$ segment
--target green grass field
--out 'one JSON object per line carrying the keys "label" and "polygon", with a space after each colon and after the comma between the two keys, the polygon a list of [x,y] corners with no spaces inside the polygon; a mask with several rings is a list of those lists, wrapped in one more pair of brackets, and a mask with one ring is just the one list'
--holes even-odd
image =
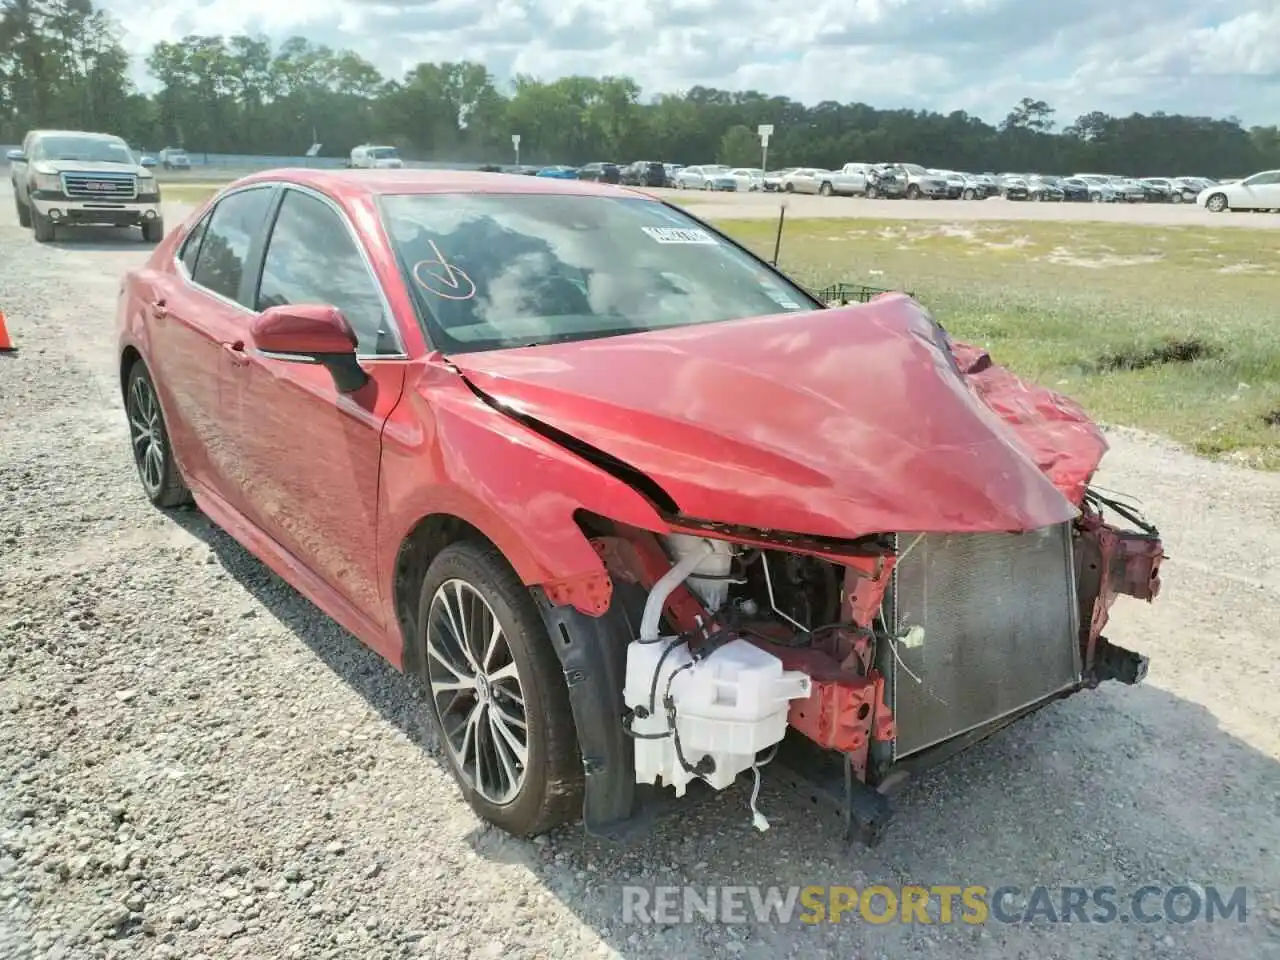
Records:
{"label": "green grass field", "polygon": [[[792,220],[785,227],[780,262],[784,270],[812,289],[842,281],[911,290],[955,336],[988,349],[994,359],[1022,375],[1077,398],[1100,421],[1143,428],[1181,441],[1197,452],[1267,469],[1280,469],[1280,232],[1260,230],[1021,221],[959,222],[850,219]],[[766,258],[773,256],[774,221],[726,220],[719,226]],[[164,185],[165,200],[197,204],[218,188],[215,184],[175,183]]]}
{"label": "green grass field", "polygon": [[[954,336],[988,349],[994,360],[1033,380],[1077,398],[1100,421],[1144,428],[1181,441],[1197,452],[1270,469],[1280,469],[1280,237],[1275,231],[1035,222],[918,222],[849,220],[793,221],[785,229],[779,265],[811,289],[841,281],[911,290]],[[724,221],[720,227],[764,256],[771,257],[776,223]]]}

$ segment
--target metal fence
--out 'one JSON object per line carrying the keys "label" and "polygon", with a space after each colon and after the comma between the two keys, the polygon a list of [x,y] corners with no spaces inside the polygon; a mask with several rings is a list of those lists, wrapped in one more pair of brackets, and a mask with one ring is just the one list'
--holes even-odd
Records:
{"label": "metal fence", "polygon": [[[342,168],[347,158],[339,157],[275,156],[236,154],[206,153],[187,151],[192,171],[200,170],[219,171],[228,170],[250,172],[285,167],[307,167],[329,169]],[[474,163],[438,161],[415,161],[405,160],[404,166],[410,168],[433,169],[478,169],[482,164]],[[7,151],[20,149],[20,144],[0,145],[0,163]],[[132,148],[137,155],[157,156],[159,152],[143,148]]]}

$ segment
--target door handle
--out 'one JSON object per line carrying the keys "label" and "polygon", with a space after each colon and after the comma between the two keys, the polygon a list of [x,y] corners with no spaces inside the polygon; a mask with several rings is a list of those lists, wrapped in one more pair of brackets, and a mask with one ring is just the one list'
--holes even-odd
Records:
{"label": "door handle", "polygon": [[168,315],[167,310],[166,301],[162,298],[154,301],[150,304],[152,316],[157,319],[164,319]]}
{"label": "door handle", "polygon": [[232,342],[222,342],[222,349],[227,353],[232,363],[238,366],[244,366],[248,364],[249,360],[248,356],[245,352],[245,345],[243,341],[236,341]]}

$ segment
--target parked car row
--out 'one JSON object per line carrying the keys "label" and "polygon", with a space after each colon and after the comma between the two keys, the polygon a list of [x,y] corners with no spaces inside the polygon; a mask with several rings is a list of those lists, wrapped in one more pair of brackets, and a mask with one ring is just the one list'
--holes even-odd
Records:
{"label": "parked car row", "polygon": [[1032,173],[974,173],[928,168],[910,162],[848,163],[838,170],[810,167],[790,167],[772,170],[716,164],[683,165],[656,161],[636,161],[625,165],[596,161],[582,166],[488,166],[481,169],[564,179],[578,179],[637,186],[725,192],[769,192],[896,199],[949,199],[982,200],[995,196],[1014,202],[1171,203],[1199,204],[1215,212],[1227,210],[1280,210],[1280,171],[1266,171],[1241,180],[1218,181],[1194,176],[1133,178],[1097,173],[1079,173],[1067,176]]}

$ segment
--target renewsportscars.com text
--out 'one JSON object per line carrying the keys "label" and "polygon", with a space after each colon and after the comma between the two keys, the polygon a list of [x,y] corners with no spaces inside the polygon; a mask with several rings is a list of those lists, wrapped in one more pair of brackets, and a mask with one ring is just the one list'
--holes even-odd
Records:
{"label": "renewsportscars.com text", "polygon": [[1052,923],[1106,924],[1117,923],[1153,923],[1246,922],[1246,887],[1224,888],[1187,884],[1170,886],[1146,885],[1124,892],[1112,886],[986,886],[982,885],[884,886],[746,886],[627,886],[622,888],[622,918],[624,923],[669,925],[699,921],[727,923],[812,924],[852,922],[921,924]]}

